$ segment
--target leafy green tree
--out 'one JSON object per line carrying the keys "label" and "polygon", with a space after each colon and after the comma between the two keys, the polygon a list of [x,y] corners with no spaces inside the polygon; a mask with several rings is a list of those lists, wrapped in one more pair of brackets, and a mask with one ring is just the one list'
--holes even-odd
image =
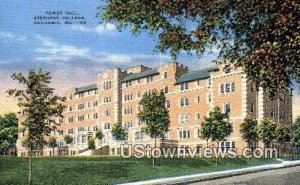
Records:
{"label": "leafy green tree", "polygon": [[246,142],[247,142],[248,146],[249,147],[253,148],[254,145],[259,141],[258,132],[258,126],[257,121],[258,120],[254,119],[248,115],[244,118],[244,119],[241,125],[240,126],[240,131],[242,139]]}
{"label": "leafy green tree", "polygon": [[73,137],[69,135],[65,135],[64,138],[65,143],[69,145],[70,144],[73,142]]}
{"label": "leafy green tree", "polygon": [[286,125],[280,124],[276,127],[276,140],[278,143],[281,149],[283,147],[283,143],[284,144],[291,141],[291,133],[290,129]]}
{"label": "leafy green tree", "polygon": [[207,148],[208,146],[208,142],[210,138],[211,140],[212,134],[213,131],[214,133],[213,126],[214,126],[211,118],[207,117],[205,117],[205,121],[204,122],[201,126],[200,131],[200,138],[205,139],[207,143]]}
{"label": "leafy green tree", "polygon": [[298,116],[295,121],[293,125],[293,140],[295,144],[300,144],[300,116]]}
{"label": "leafy green tree", "polygon": [[12,89],[8,90],[8,94],[13,97],[17,99],[18,105],[22,111],[22,119],[20,123],[24,128],[25,131],[24,146],[28,148],[29,152],[29,173],[28,180],[29,184],[32,184],[32,150],[42,148],[46,143],[45,136],[49,135],[52,129],[53,124],[55,124],[55,117],[62,117],[62,113],[65,106],[61,102],[65,100],[65,98],[54,95],[53,91],[54,89],[49,86],[51,78],[49,72],[45,72],[41,69],[37,71],[33,70],[29,70],[27,77],[21,73],[15,73],[12,75],[12,79],[17,81],[21,84],[23,88],[19,89]]}
{"label": "leafy green tree", "polygon": [[[209,112],[209,116],[207,117],[205,117],[205,122],[210,124],[212,126],[210,126],[212,131],[210,135],[211,139],[211,141],[216,141],[217,143],[217,150],[219,150],[219,143],[220,141],[224,141],[233,131],[232,125],[233,124],[229,123],[229,115],[226,113],[222,113],[219,107],[215,107],[212,111]],[[218,165],[218,156],[216,156],[216,165]]]}
{"label": "leafy green tree", "polygon": [[94,139],[90,139],[88,142],[88,149],[90,150],[94,150],[96,148],[95,144],[95,140]]}
{"label": "leafy green tree", "polygon": [[52,149],[53,157],[54,155],[54,148],[58,146],[57,143],[56,138],[54,137],[50,137],[49,142],[48,140],[49,144],[49,145]]}
{"label": "leafy green tree", "polygon": [[118,141],[122,141],[121,142],[127,139],[127,133],[125,129],[123,128],[121,123],[117,123],[113,125],[112,130],[112,134],[114,138]]}
{"label": "leafy green tree", "polygon": [[100,140],[103,138],[103,132],[100,130],[95,133],[95,137]]}
{"label": "leafy green tree", "polygon": [[5,116],[0,116],[0,152],[2,151],[5,156],[6,152],[8,149],[15,151],[16,149],[16,145],[18,130],[18,120],[15,114],[14,113],[11,113],[7,114],[3,115]]}
{"label": "leafy green tree", "polygon": [[[170,118],[168,109],[165,106],[166,98],[163,92],[162,91],[158,92],[155,89],[154,91],[149,93],[145,93],[139,103],[140,104],[142,108],[138,114],[138,116],[139,120],[146,124],[145,125],[141,130],[155,140],[154,146],[156,149],[157,142],[157,138],[162,138],[168,131],[169,130]],[[152,161],[154,166],[155,165],[155,161],[154,157],[152,157],[153,161]]]}
{"label": "leafy green tree", "polygon": [[144,31],[149,31],[152,36],[158,36],[159,42],[156,48],[159,52],[171,51],[170,52],[174,59],[180,51],[185,51],[190,54],[195,52],[198,57],[202,56],[207,49],[216,48],[220,49],[219,57],[224,59],[224,61],[234,63],[238,66],[242,66],[246,74],[266,90],[270,97],[274,97],[279,88],[287,88],[291,84],[293,79],[300,74],[299,51],[300,44],[299,29],[299,10],[300,2],[297,0],[267,0],[253,1],[249,0],[231,1],[209,0],[211,1],[195,0],[129,0],[125,1],[119,0],[106,0],[107,3],[100,8],[98,15],[105,22],[115,23],[119,29],[129,27],[132,34],[138,34]]}
{"label": "leafy green tree", "polygon": [[261,124],[259,126],[258,134],[263,143],[264,143],[265,147],[270,147],[270,143],[275,139],[276,139],[276,125],[273,123],[268,119],[263,119],[261,122]]}

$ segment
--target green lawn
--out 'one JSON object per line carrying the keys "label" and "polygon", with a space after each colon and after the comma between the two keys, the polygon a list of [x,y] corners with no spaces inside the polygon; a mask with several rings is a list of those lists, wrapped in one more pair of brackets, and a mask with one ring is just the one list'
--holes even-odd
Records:
{"label": "green lawn", "polygon": [[[252,159],[249,165],[246,159],[220,159],[220,166],[215,166],[215,159],[187,159],[157,159],[157,166],[151,166],[151,159],[123,159],[119,157],[39,157],[33,159],[33,184],[51,184],[55,185],[62,184],[87,184],[91,185],[108,184],[112,184],[144,180],[157,178],[174,176],[191,174],[224,169],[238,168],[251,165],[258,165],[268,163],[276,163],[277,161],[269,159]],[[26,158],[12,157],[0,157],[0,184],[10,185],[13,184],[27,184],[28,159]]]}

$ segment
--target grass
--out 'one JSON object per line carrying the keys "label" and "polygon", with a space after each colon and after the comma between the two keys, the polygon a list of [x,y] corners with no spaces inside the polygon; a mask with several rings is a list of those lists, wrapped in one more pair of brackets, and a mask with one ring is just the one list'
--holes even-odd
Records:
{"label": "grass", "polygon": [[[273,159],[252,159],[248,165],[248,159],[220,159],[220,166],[215,166],[215,159],[205,159],[199,158],[195,159],[187,158],[166,159],[162,158],[157,160],[157,165],[153,166],[151,159],[143,158],[145,159],[125,159],[118,157],[38,157],[33,159],[33,184],[51,184],[55,185],[70,184],[87,184],[91,185],[96,184],[112,184],[137,181],[158,178],[175,176],[193,174],[197,173],[227,169],[239,168],[251,165],[259,165],[267,163],[276,163],[277,161]],[[0,157],[0,184],[10,185],[27,183],[28,163],[28,159],[19,157]]]}

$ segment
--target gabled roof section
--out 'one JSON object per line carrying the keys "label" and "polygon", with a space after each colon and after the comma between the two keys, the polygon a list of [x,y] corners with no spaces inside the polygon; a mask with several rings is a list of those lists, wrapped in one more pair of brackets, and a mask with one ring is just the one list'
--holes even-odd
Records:
{"label": "gabled roof section", "polygon": [[90,84],[92,85],[82,86],[84,87],[79,87],[74,90],[76,90],[75,95],[76,93],[80,93],[84,92],[98,89],[97,84]]}
{"label": "gabled roof section", "polygon": [[211,67],[209,68],[203,69],[195,71],[190,72],[182,75],[178,78],[176,80],[176,84],[187,82],[203,79],[206,79],[210,77],[210,72],[213,71],[218,70],[218,68],[216,67]]}
{"label": "gabled roof section", "polygon": [[124,82],[137,79],[143,78],[148,76],[152,76],[158,74],[158,68],[153,68],[155,69],[151,69],[138,73],[131,74],[125,77],[122,82]]}

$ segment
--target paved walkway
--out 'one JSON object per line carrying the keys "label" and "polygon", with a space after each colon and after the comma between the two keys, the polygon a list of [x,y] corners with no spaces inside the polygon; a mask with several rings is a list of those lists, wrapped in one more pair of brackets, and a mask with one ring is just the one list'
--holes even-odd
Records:
{"label": "paved walkway", "polygon": [[295,166],[300,165],[300,160],[296,160],[298,161],[283,161],[282,163],[276,164],[271,164],[256,166],[249,167],[237,169],[221,171],[204,173],[191,175],[181,176],[177,177],[163,178],[145,181],[135,182],[124,184],[122,185],[137,185],[156,184],[183,184],[195,182],[199,182],[207,180],[211,180],[221,178],[229,177],[233,176],[246,174],[251,173],[264,171],[269,170],[278,169],[282,168]]}
{"label": "paved walkway", "polygon": [[192,183],[191,185],[254,185],[252,184],[259,185],[299,185],[300,183],[300,166],[294,166],[296,167],[283,168],[281,169],[271,170],[260,172],[242,175],[231,177],[223,178],[219,179],[200,182],[196,183]]}

